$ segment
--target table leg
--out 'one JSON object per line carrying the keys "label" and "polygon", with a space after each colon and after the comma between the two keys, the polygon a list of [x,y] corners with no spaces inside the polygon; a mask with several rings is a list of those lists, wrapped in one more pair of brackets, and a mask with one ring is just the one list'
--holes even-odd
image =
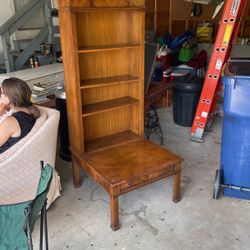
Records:
{"label": "table leg", "polygon": [[172,197],[173,202],[177,203],[178,202],[179,202],[181,197],[180,192],[180,188],[181,172],[181,164],[177,164],[175,167],[176,174],[174,175],[173,192],[173,199]]}
{"label": "table leg", "polygon": [[119,229],[120,228],[119,219],[119,209],[118,198],[120,197],[116,196],[110,195],[110,203],[111,219],[111,227],[113,231],[115,231]]}
{"label": "table leg", "polygon": [[72,153],[72,169],[73,179],[74,187],[77,188],[81,186],[80,170],[80,167],[78,161],[74,155]]}

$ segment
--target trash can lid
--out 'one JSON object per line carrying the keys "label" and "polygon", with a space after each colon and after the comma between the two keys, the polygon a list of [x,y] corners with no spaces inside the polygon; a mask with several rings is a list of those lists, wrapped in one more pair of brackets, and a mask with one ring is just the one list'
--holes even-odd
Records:
{"label": "trash can lid", "polygon": [[171,82],[171,83],[175,83],[174,88],[181,90],[182,90],[186,91],[184,90],[200,91],[202,88],[204,80],[205,79],[201,77],[197,77],[191,75],[180,77],[175,77]]}
{"label": "trash can lid", "polygon": [[228,61],[224,69],[224,76],[227,77],[244,76],[250,76],[250,58],[233,58],[229,60]]}

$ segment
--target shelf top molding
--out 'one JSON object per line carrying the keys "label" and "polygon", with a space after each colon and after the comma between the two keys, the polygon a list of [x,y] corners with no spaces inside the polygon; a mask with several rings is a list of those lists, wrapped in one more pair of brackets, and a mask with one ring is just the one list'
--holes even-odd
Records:
{"label": "shelf top molding", "polygon": [[145,11],[145,0],[59,0],[59,10],[62,11],[78,11],[82,12],[87,11],[126,11],[126,10],[130,11],[132,10]]}

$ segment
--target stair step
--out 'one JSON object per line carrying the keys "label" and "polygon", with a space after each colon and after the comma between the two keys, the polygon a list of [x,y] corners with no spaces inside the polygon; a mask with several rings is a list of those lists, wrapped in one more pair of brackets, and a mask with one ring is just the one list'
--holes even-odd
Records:
{"label": "stair step", "polygon": [[[15,39],[14,41],[13,39],[14,46],[16,49],[25,50],[30,44],[33,39]],[[40,43],[36,48],[36,50],[38,50],[39,52],[40,48]]]}
{"label": "stair step", "polygon": [[33,40],[34,39],[28,39],[30,38],[26,39],[13,39],[13,42],[29,42]]}
{"label": "stair step", "polygon": [[21,51],[16,51],[12,50],[11,52],[10,50],[10,54],[13,56],[14,56],[18,57],[21,53]]}
{"label": "stair step", "polygon": [[[10,54],[15,56],[19,56],[22,52],[23,51],[16,51],[12,50],[11,52],[10,50]],[[37,51],[32,54],[37,57],[43,56],[46,57],[46,55],[44,55],[41,51]]]}
{"label": "stair step", "polygon": [[17,30],[20,31],[35,31],[40,30],[44,27],[29,28],[23,28],[21,27]]}
{"label": "stair step", "polygon": [[37,36],[37,35],[40,31],[42,29],[24,29],[22,30],[18,30],[15,32],[15,36],[17,40],[22,39],[32,39]]}
{"label": "stair step", "polygon": [[0,64],[0,74],[6,73],[6,68],[5,64]]}

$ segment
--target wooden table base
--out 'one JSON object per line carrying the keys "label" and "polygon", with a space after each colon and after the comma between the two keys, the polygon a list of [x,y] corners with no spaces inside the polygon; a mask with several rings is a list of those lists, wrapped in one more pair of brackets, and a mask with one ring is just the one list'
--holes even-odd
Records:
{"label": "wooden table base", "polygon": [[167,150],[146,140],[142,139],[137,141],[102,150],[102,151],[86,153],[85,155],[81,157],[73,152],[73,172],[74,184],[76,187],[80,186],[80,179],[79,170],[81,166],[97,183],[98,183],[106,189],[110,196],[111,223],[111,227],[114,231],[120,229],[119,216],[119,196],[123,194],[172,175],[174,176],[173,193],[173,202],[177,202],[180,201],[180,188],[181,166],[182,159]]}

